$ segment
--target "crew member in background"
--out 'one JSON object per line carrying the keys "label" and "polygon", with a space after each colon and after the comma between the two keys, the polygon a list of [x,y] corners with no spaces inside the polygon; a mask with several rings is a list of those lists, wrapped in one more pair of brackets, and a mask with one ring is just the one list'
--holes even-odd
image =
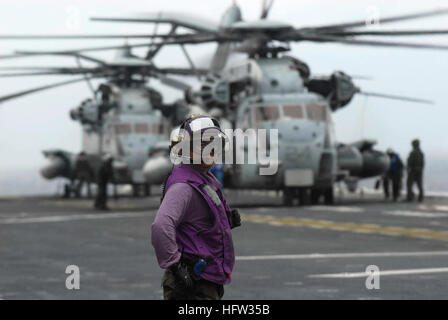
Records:
{"label": "crew member in background", "polygon": [[113,166],[112,168],[113,161],[113,157],[110,155],[105,155],[103,159],[100,167],[98,173],[97,182],[98,188],[94,207],[99,210],[108,210],[107,203],[107,187],[109,182],[113,182]]}
{"label": "crew member in background", "polygon": [[112,90],[110,86],[105,84],[101,84],[98,88],[97,91],[101,96],[101,103],[104,105],[108,105],[110,102],[110,97],[112,93]]}
{"label": "crew member in background", "polygon": [[402,185],[403,171],[404,166],[402,161],[398,154],[393,151],[390,147],[387,151],[387,153],[390,159],[390,166],[383,179],[383,186],[386,199],[389,199],[390,195],[389,189],[390,183],[392,186],[392,197],[393,201],[397,201],[400,196],[400,193]]}
{"label": "crew member in background", "polygon": [[224,186],[224,164],[215,164],[210,170],[210,171],[220,183],[222,189]]}
{"label": "crew member in background", "polygon": [[77,157],[75,164],[75,174],[78,181],[76,188],[76,195],[78,198],[81,197],[83,184],[86,183],[87,187],[87,195],[90,199],[92,195],[91,192],[91,187],[90,183],[94,180],[94,173],[91,167],[87,157],[86,153],[82,151]]}
{"label": "crew member in background", "polygon": [[407,201],[414,201],[413,185],[416,183],[419,191],[418,201],[422,202],[424,198],[423,181],[424,157],[424,155],[420,148],[420,140],[416,139],[412,141],[412,146],[413,150],[411,151],[407,160],[407,169],[408,173],[407,182]]}
{"label": "crew member in background", "polygon": [[99,106],[98,119],[99,122],[102,122],[103,118],[103,115],[106,113],[113,107],[111,99],[112,93],[112,88],[109,86],[111,85],[101,84],[98,88],[96,92],[101,98],[101,102]]}
{"label": "crew member in background", "polygon": [[[162,281],[164,300],[200,300],[205,299],[217,300],[221,299],[224,293],[223,285],[230,284],[235,257],[231,229],[242,224],[237,210],[231,210],[227,204],[219,182],[210,172],[214,160],[222,155],[214,149],[204,156],[205,149],[213,141],[224,144],[228,143],[227,136],[221,131],[218,121],[206,116],[193,116],[182,123],[180,136],[174,138],[179,141],[171,150],[171,154],[185,161],[175,167],[165,183],[161,204],[152,227],[152,241],[160,267],[166,269]],[[184,148],[178,147],[190,145],[186,152]]]}

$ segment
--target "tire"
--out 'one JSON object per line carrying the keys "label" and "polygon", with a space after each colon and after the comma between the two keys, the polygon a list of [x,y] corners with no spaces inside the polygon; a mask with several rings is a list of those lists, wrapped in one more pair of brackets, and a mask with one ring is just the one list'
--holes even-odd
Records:
{"label": "tire", "polygon": [[311,205],[315,205],[319,204],[319,200],[321,195],[321,190],[317,189],[311,189]]}
{"label": "tire", "polygon": [[69,184],[65,184],[64,187],[64,191],[63,198],[68,198],[66,199],[70,198],[71,191],[70,190],[70,186]]}
{"label": "tire", "polygon": [[283,189],[283,205],[288,206],[292,206],[293,204],[293,192],[290,188],[287,188]]}
{"label": "tire", "polygon": [[304,206],[309,204],[311,201],[309,191],[309,189],[300,189],[298,190],[299,194],[298,193],[299,202],[300,206]]}
{"label": "tire", "polygon": [[146,197],[152,196],[151,195],[151,188],[150,184],[144,184],[144,192]]}
{"label": "tire", "polygon": [[139,185],[135,184],[132,185],[133,197],[135,198],[139,197],[140,191]]}
{"label": "tire", "polygon": [[328,187],[330,188],[326,188],[324,192],[324,200],[325,204],[330,205],[334,204],[334,191],[333,187]]}

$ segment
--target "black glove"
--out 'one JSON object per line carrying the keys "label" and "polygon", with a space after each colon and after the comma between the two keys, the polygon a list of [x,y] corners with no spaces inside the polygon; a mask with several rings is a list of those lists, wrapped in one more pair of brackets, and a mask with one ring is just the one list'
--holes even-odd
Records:
{"label": "black glove", "polygon": [[232,226],[230,227],[235,228],[241,226],[241,217],[237,209],[233,209],[231,210]]}
{"label": "black glove", "polygon": [[180,284],[183,287],[187,289],[192,289],[194,286],[194,282],[188,267],[185,263],[179,262],[178,263],[170,267],[170,269],[174,276],[176,280],[176,283]]}

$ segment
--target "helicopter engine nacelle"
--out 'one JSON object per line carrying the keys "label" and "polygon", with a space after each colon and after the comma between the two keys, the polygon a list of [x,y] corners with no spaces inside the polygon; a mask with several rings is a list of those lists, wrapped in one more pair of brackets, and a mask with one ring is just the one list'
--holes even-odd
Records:
{"label": "helicopter engine nacelle", "polygon": [[41,166],[40,171],[41,175],[45,178],[48,179],[52,179],[62,175],[62,172],[66,169],[66,165],[65,161],[61,158],[56,156],[53,156],[46,159],[46,163]]}
{"label": "helicopter engine nacelle", "polygon": [[43,152],[46,159],[46,162],[40,167],[40,172],[43,177],[47,179],[52,179],[58,177],[70,177],[71,173],[71,169],[74,155],[67,152],[56,150],[48,150]]}
{"label": "helicopter engine nacelle", "polygon": [[70,116],[72,120],[81,122],[83,124],[93,124],[97,122],[99,118],[99,106],[93,101],[89,99],[89,100],[84,101],[80,106],[71,110],[70,111]]}
{"label": "helicopter engine nacelle", "polygon": [[384,174],[388,169],[390,165],[390,161],[388,155],[382,152],[373,149],[373,145],[377,142],[371,141],[362,141],[349,145],[340,145],[338,148],[338,157],[339,169],[342,170],[348,171],[350,177],[364,178],[375,177]]}
{"label": "helicopter engine nacelle", "polygon": [[313,78],[308,80],[305,85],[311,91],[322,95],[328,99],[330,103],[331,109],[334,111],[347,105],[351,101],[354,96],[359,90],[355,85],[352,80],[350,76],[338,70],[328,77]]}
{"label": "helicopter engine nacelle", "polygon": [[348,171],[351,176],[356,176],[360,175],[363,169],[363,158],[362,154],[359,149],[353,146],[347,145],[340,145],[337,150],[339,169],[342,171]]}
{"label": "helicopter engine nacelle", "polygon": [[205,80],[201,85],[199,91],[193,93],[194,97],[199,97],[203,105],[208,109],[209,109],[215,106],[224,106],[230,104],[230,86],[228,81],[222,79],[218,76],[212,75],[208,75]]}
{"label": "helicopter engine nacelle", "polygon": [[390,165],[390,160],[388,155],[382,152],[375,150],[367,150],[363,152],[363,169],[361,175],[362,178],[366,178],[379,176],[384,174],[388,169]]}

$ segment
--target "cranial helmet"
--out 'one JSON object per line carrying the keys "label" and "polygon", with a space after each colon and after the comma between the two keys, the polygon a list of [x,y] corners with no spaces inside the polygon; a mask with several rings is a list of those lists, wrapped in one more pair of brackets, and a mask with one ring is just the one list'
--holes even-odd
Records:
{"label": "cranial helmet", "polygon": [[415,148],[419,147],[420,143],[420,140],[418,139],[414,139],[412,142],[412,146]]}
{"label": "cranial helmet", "polygon": [[[183,122],[179,129],[179,134],[172,137],[171,142],[172,147],[171,152],[171,158],[181,158],[185,160],[192,160],[191,157],[190,152],[192,152],[194,156],[200,156],[204,159],[207,158],[216,160],[222,155],[223,151],[228,149],[229,145],[229,141],[227,136],[221,129],[219,122],[215,119],[211,117],[203,115],[192,115]],[[210,156],[205,154],[210,152]]]}

